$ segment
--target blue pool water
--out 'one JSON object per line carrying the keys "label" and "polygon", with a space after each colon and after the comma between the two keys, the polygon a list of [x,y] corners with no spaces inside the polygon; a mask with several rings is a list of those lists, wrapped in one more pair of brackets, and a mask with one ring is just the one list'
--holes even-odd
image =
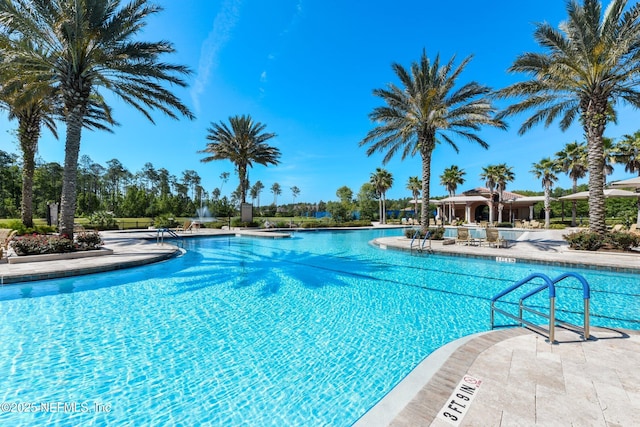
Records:
{"label": "blue pool water", "polygon": [[[591,325],[640,329],[640,283],[633,275],[525,264],[507,264],[491,261],[430,255],[412,256],[405,252],[385,251],[367,244],[372,238],[401,234],[400,229],[349,232],[302,232],[290,239],[210,238],[186,240],[186,255],[157,265],[104,274],[0,287],[0,400],[40,412],[10,413],[0,411],[0,425],[20,426],[47,425],[217,425],[224,426],[351,425],[437,347],[462,336],[489,329],[490,296],[535,271],[554,277],[564,271],[581,272],[592,286]],[[563,288],[558,299],[562,315],[580,324],[581,291]]]}

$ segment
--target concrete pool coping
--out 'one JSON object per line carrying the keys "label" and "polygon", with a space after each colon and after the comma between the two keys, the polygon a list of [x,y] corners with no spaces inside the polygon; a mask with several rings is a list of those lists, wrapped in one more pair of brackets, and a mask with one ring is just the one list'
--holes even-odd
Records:
{"label": "concrete pool coping", "polygon": [[[599,331],[600,339],[584,342],[576,341],[575,336],[557,345],[548,345],[540,336],[521,328],[488,332],[463,338],[443,346],[428,357],[377,405],[361,418],[356,425],[389,425],[393,426],[448,425],[436,415],[464,374],[471,373],[484,381],[482,388],[460,425],[548,425],[558,420],[591,425],[640,425],[640,371],[634,368],[640,365],[640,334],[636,331]],[[162,261],[181,254],[180,247],[166,242],[158,245],[156,229],[120,232],[101,232],[106,247],[114,251],[113,255],[85,259],[15,264],[0,263],[0,275],[4,284],[101,272]],[[523,261],[550,264],[559,260],[562,265],[638,273],[640,269],[640,253],[586,253],[582,251],[570,251],[561,237],[567,230],[547,230],[526,235],[506,248],[494,248],[456,245],[447,246],[432,242],[432,251],[451,255],[490,258],[500,262]],[[222,236],[256,236],[270,238],[289,237],[289,231],[278,234],[249,230],[218,230],[202,229],[192,233],[179,233],[183,238]],[[386,236],[373,242],[379,247],[409,251],[410,239]],[[577,368],[586,374],[580,379],[568,368]],[[573,388],[583,390],[581,395],[570,394]],[[545,372],[548,367],[556,375],[551,378]],[[554,399],[563,395],[568,401]],[[567,418],[572,414],[583,418]],[[422,252],[425,259],[428,263],[428,254]]]}

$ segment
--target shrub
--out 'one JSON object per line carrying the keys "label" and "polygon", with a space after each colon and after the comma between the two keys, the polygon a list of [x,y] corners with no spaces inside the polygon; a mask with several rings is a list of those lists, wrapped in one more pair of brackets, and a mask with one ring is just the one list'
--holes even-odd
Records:
{"label": "shrub", "polygon": [[625,232],[615,232],[609,234],[610,243],[613,247],[627,251],[634,247],[640,246],[640,236],[631,233]]}
{"label": "shrub", "polygon": [[602,235],[586,231],[579,231],[564,236],[565,240],[569,243],[570,248],[580,250],[595,251],[605,246],[612,248],[612,249],[627,250],[640,245],[640,237],[634,234],[625,232],[615,232]]}
{"label": "shrub", "polygon": [[48,251],[45,253],[62,253],[71,252],[76,249],[74,244],[72,240],[67,237],[63,236],[44,236],[48,238]]}
{"label": "shrub", "polygon": [[154,218],[153,221],[153,225],[157,228],[172,228],[177,227],[178,223],[173,216],[174,215],[170,215],[164,214],[165,215],[160,215]]}
{"label": "shrub", "polygon": [[[233,218],[231,221],[231,226],[234,227],[258,227],[259,224],[255,221],[248,222],[244,222],[239,218]],[[284,224],[283,226],[277,225],[277,227],[284,227]],[[280,224],[280,222],[277,223]]]}
{"label": "shrub", "polygon": [[102,230],[117,229],[117,225],[115,217],[112,212],[102,211],[97,211],[90,215],[88,219],[92,227]]}
{"label": "shrub", "polygon": [[565,229],[566,227],[566,225],[562,223],[553,223],[548,227],[551,229]]}
{"label": "shrub", "polygon": [[582,250],[595,251],[602,247],[605,243],[604,236],[600,235],[600,234],[587,231],[578,231],[564,236],[565,240],[568,242],[571,249]]}
{"label": "shrub", "polygon": [[504,228],[513,228],[513,224],[509,222],[508,222],[497,223],[497,227]]}
{"label": "shrub", "polygon": [[103,242],[98,232],[91,231],[89,232],[84,232],[76,234],[75,238],[77,245],[77,250],[93,250],[98,249],[102,246]]}
{"label": "shrub", "polygon": [[44,235],[35,235],[27,235],[14,239],[12,245],[17,255],[28,255],[43,254],[48,253],[49,249],[48,241],[48,237]]}
{"label": "shrub", "polygon": [[[431,240],[444,240],[444,233],[445,229],[442,227],[438,227],[436,228],[429,228],[429,232],[431,233]],[[412,239],[418,230],[418,235],[417,237],[421,239],[424,238],[424,234],[421,229],[415,230],[417,229],[408,228],[410,229],[405,229],[405,237]]]}

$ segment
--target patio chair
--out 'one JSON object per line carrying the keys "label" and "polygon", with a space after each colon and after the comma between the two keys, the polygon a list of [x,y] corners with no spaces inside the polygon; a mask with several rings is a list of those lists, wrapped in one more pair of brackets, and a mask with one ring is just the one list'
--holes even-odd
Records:
{"label": "patio chair", "polygon": [[630,224],[632,225],[630,226],[628,232],[633,234],[640,235],[640,230],[637,229],[637,225],[635,222],[634,224]]}
{"label": "patio chair", "polygon": [[190,220],[188,220],[184,222],[182,226],[180,226],[176,227],[174,231],[178,232],[179,231],[184,232],[188,231],[192,231],[193,224],[192,223]]}
{"label": "patio chair", "polygon": [[2,258],[3,257],[5,253],[7,253],[9,243],[15,235],[16,235],[17,231],[12,229],[0,229],[0,258]]}
{"label": "patio chair", "polygon": [[457,227],[457,232],[456,243],[459,244],[463,244],[468,245],[472,244],[472,240],[469,231],[469,229],[465,227]]}
{"label": "patio chair", "polygon": [[490,248],[492,246],[497,247],[506,247],[506,240],[499,236],[499,229],[490,227],[486,229],[486,239],[485,241]]}
{"label": "patio chair", "polygon": [[611,232],[619,232],[624,230],[624,225],[622,224],[616,224],[612,227]]}

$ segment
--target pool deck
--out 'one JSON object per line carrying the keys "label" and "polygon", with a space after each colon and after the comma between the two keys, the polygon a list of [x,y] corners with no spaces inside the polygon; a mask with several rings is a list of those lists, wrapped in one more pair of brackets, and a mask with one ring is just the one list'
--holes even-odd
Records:
{"label": "pool deck", "polygon": [[[458,426],[567,425],[615,426],[640,425],[640,332],[592,328],[592,339],[584,341],[573,332],[557,331],[556,344],[551,344],[542,336],[523,328],[511,328],[469,336],[443,346],[429,356],[375,406],[357,422],[356,426]],[[640,272],[640,253],[597,253],[569,250],[562,237],[568,230],[529,231],[507,248],[491,248],[484,246],[446,245],[436,241],[431,242],[430,252],[410,250],[410,239],[395,237],[380,238],[371,243],[383,249],[403,250],[428,261],[429,252],[494,259],[498,262],[520,262],[559,263],[587,268],[591,266],[618,271]],[[0,278],[4,284],[107,271],[166,260],[181,253],[180,248],[170,243],[157,241],[158,233],[154,229],[122,232],[101,232],[106,247],[113,251],[112,255],[75,259],[9,264],[5,259],[0,262]],[[469,402],[458,401],[448,413],[459,417],[457,423],[445,421],[441,413],[451,401],[452,394],[465,375],[482,381]],[[191,233],[179,233],[185,238],[212,236],[251,236],[267,238],[289,237],[289,232],[202,229]]]}

